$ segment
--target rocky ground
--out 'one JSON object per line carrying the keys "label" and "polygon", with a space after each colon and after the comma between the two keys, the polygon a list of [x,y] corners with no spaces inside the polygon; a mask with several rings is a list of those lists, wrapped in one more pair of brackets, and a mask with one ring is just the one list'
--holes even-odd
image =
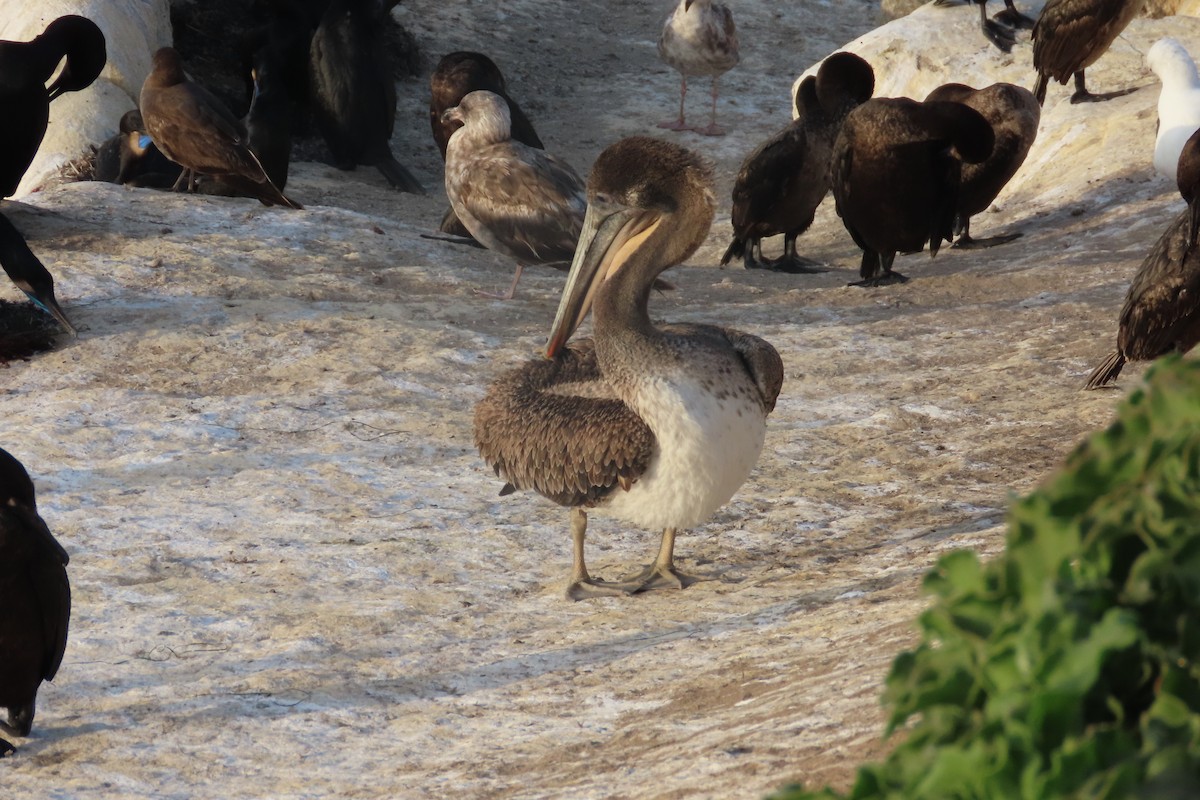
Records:
{"label": "rocky ground", "polygon": [[[951,547],[998,552],[1010,496],[1032,489],[1081,437],[1107,423],[1121,391],[1080,392],[1086,374],[1113,346],[1116,315],[1131,274],[1183,203],[1150,165],[1158,87],[1140,54],[1167,32],[1200,53],[1200,23],[1180,18],[1136,22],[1088,76],[1092,87],[1146,86],[1110,103],[1078,108],[1054,85],[1028,165],[974,232],[1024,231],[1017,243],[989,250],[900,257],[907,285],[855,289],[858,253],[827,201],[800,248],[831,271],[801,277],[715,268],[728,239],[727,199],[703,249],[668,276],[678,290],[651,300],[656,318],[735,325],[773,342],[788,370],[759,467],[733,501],[676,546],[683,567],[713,578],[684,590],[572,603],[561,596],[571,561],[566,512],[531,494],[506,497],[471,445],[471,408],[492,378],[542,346],[563,284],[561,272],[529,269],[513,302],[482,300],[472,290],[506,287],[513,265],[503,257],[423,238],[441,219],[440,163],[427,129],[425,81],[439,54],[464,47],[492,53],[550,149],[584,172],[603,147],[626,134],[667,135],[713,159],[720,198],[727,198],[743,155],[789,119],[791,82],[812,63],[879,24],[872,2],[735,3],[744,61],[722,80],[723,139],[658,132],[653,123],[674,113],[678,79],[654,54],[665,3],[405,0],[395,14],[422,48],[422,76],[400,82],[395,152],[431,190],[428,197],[397,195],[370,169],[345,174],[317,162],[296,163],[287,190],[306,210],[266,209],[249,200],[178,196],[83,182],[44,190],[3,207],[57,277],[60,302],[82,332],[53,351],[0,369],[2,441],[34,474],[42,514],[70,553],[75,606],[67,655],[57,680],[42,689],[35,732],[0,769],[10,797],[756,797],[792,780],[848,786],[858,761],[883,754],[879,685],[897,651],[913,643],[921,574]],[[981,37],[973,6],[923,10],[852,45],[877,67],[882,93],[920,95],[942,80],[1033,82],[1028,42],[1003,57]],[[653,553],[658,533],[628,529],[593,514],[590,565],[607,578],[625,573]],[[690,93],[689,116],[705,113],[703,83]],[[1137,385],[1139,366],[1122,375],[1121,390]]]}

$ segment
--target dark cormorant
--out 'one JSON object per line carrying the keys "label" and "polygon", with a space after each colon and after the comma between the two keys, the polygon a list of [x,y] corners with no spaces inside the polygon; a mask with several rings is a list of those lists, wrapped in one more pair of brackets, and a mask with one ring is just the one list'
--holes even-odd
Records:
{"label": "dark cormorant", "polygon": [[1047,0],[1033,28],[1033,64],[1038,73],[1035,95],[1040,105],[1044,103],[1048,81],[1052,78],[1062,84],[1074,75],[1075,90],[1070,103],[1102,101],[1130,93],[1135,89],[1127,89],[1103,94],[1092,94],[1085,87],[1084,70],[1101,57],[1142,7],[1143,0]]}
{"label": "dark cormorant", "polygon": [[[1018,11],[1015,6],[1013,0],[1004,0],[1006,7],[1003,11],[999,12],[994,19],[988,19],[986,12],[986,0],[967,0],[978,5],[980,10],[980,22],[983,33],[994,45],[1006,53],[1010,52],[1012,47],[1015,43],[1014,28],[1033,29],[1035,21]],[[934,5],[943,6],[953,5],[954,0],[935,0]]]}
{"label": "dark cormorant", "polygon": [[851,111],[844,122],[833,150],[831,177],[837,212],[854,240],[863,251],[858,285],[877,285],[907,278],[891,270],[896,252],[919,252],[927,245],[935,256],[942,240],[952,240],[963,163],[978,163],[989,157],[995,140],[991,125],[977,111],[957,102],[918,102],[904,98],[871,99]]}
{"label": "dark cormorant", "polygon": [[938,87],[926,97],[926,101],[949,101],[962,103],[976,110],[991,124],[995,137],[992,153],[981,163],[963,164],[954,231],[958,238],[954,247],[983,247],[1006,243],[1020,237],[1020,232],[976,241],[970,235],[970,218],[986,210],[1020,168],[1035,140],[1040,118],[1040,107],[1031,91],[1008,83],[999,83],[977,90],[965,85],[953,83]]}
{"label": "dark cormorant", "polygon": [[383,42],[383,23],[393,2],[374,0],[332,0],[312,39],[310,54],[310,79],[314,117],[339,169],[349,170],[360,164],[376,166],[392,186],[404,191],[423,195],[424,189],[409,171],[395,160],[390,148],[396,109],[395,83],[384,59]]}
{"label": "dark cormorant", "polygon": [[[731,218],[735,236],[720,261],[724,266],[735,256],[742,257],[746,268],[763,268],[793,273],[813,271],[812,263],[796,254],[795,239],[812,224],[816,210],[829,190],[829,167],[833,144],[843,121],[852,108],[870,98],[874,85],[874,74],[868,63],[853,53],[841,52],[825,58],[815,77],[809,76],[801,83],[796,99],[798,118],[787,127],[762,144],[745,159],[735,182]],[[781,233],[785,235],[783,256],[773,262],[762,257],[760,239]]]}
{"label": "dark cormorant", "polygon": [[16,286],[24,292],[35,305],[53,316],[74,337],[78,331],[66,317],[55,298],[53,277],[28,246],[23,236],[4,215],[0,213],[0,265]]}
{"label": "dark cormorant", "polygon": [[1151,360],[1173,351],[1187,352],[1200,342],[1200,248],[1188,248],[1189,211],[1183,211],[1158,240],[1133,278],[1120,314],[1116,349],[1089,376],[1086,388],[1095,389],[1115,381],[1127,361]]}
{"label": "dark cormorant", "polygon": [[[47,128],[50,101],[69,91],[78,91],[90,85],[100,73],[106,62],[105,36],[92,21],[84,17],[69,14],[54,20],[41,35],[28,42],[0,41],[0,114],[5,122],[0,128],[0,197],[8,197],[14,193],[37,152]],[[49,89],[45,85],[64,56],[67,64]]]}
{"label": "dark cormorant", "polygon": [[1190,253],[1195,246],[1198,229],[1200,229],[1200,171],[1200,128],[1188,138],[1181,150],[1176,171],[1178,188],[1183,199],[1189,204],[1189,224],[1186,248]]}
{"label": "dark cormorant", "polygon": [[[0,708],[7,709],[7,720],[0,720],[0,731],[22,738],[29,735],[35,715],[36,695],[43,680],[53,680],[65,652],[71,608],[70,588],[66,570],[69,557],[38,514],[33,483],[21,463],[5,450],[0,449],[0,620]],[[15,750],[12,744],[0,738],[0,756]]]}

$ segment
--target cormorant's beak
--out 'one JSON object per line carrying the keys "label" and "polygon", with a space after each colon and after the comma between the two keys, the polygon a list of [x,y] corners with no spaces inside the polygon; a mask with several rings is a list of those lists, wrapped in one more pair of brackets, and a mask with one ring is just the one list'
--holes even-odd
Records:
{"label": "cormorant's beak", "polygon": [[602,283],[618,271],[641,241],[661,218],[642,209],[630,208],[611,201],[593,199],[588,206],[575,254],[546,348],[546,358],[554,358],[590,311],[596,294]]}
{"label": "cormorant's beak", "polygon": [[61,86],[61,81],[62,75],[49,87],[48,94],[49,101],[52,102],[58,97],[65,93],[65,91]]}
{"label": "cormorant's beak", "polygon": [[78,333],[77,330],[69,320],[59,306],[53,295],[43,299],[35,295],[32,290],[18,283],[18,286],[37,307],[50,314],[69,332],[72,337],[77,337]]}

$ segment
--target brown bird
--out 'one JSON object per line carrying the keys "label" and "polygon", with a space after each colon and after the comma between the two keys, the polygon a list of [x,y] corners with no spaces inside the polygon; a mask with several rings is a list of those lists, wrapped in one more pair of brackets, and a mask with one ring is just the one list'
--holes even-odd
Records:
{"label": "brown bird", "polygon": [[514,258],[519,263],[510,289],[498,299],[512,298],[524,264],[568,262],[574,253],[586,209],[585,184],[567,162],[510,138],[509,106],[503,98],[489,91],[474,91],[463,98],[459,105],[446,111],[443,118],[463,124],[451,137],[446,152],[445,185],[453,210],[474,238],[487,248]]}
{"label": "brown bird", "polygon": [[958,102],[919,102],[904,98],[875,98],[850,111],[834,145],[831,177],[836,209],[850,235],[863,251],[858,285],[878,285],[907,279],[891,269],[896,253],[921,252],[927,244],[935,256],[942,240],[952,240],[963,163],[979,163],[991,155],[994,139],[992,128],[978,112]]}
{"label": "brown bird", "polygon": [[1186,353],[1200,342],[1200,249],[1187,246],[1191,214],[1185,210],[1172,223],[1157,241],[1134,277],[1120,313],[1117,347],[1089,376],[1086,389],[1095,389],[1116,381],[1126,361],[1151,360],[1171,352]]}
{"label": "brown bird", "polygon": [[[456,120],[442,118],[446,111],[458,105],[465,96],[474,91],[483,90],[495,93],[508,103],[511,123],[511,138],[535,149],[544,150],[544,146],[529,120],[516,101],[509,96],[504,78],[496,64],[484,54],[468,51],[457,51],[443,56],[431,78],[430,121],[433,135],[444,162],[449,138],[462,124]],[[470,233],[457,217],[451,207],[447,211],[439,228],[441,233],[470,237]]]}
{"label": "brown bird", "polygon": [[1033,64],[1039,75],[1034,93],[1039,105],[1044,103],[1048,83],[1051,78],[1062,84],[1074,76],[1075,91],[1070,103],[1101,101],[1131,93],[1133,88],[1101,94],[1093,94],[1086,89],[1084,71],[1105,53],[1119,34],[1126,28],[1143,4],[1143,0],[1047,0],[1033,28]]}
{"label": "brown bird", "polygon": [[[35,715],[36,696],[42,682],[53,679],[62,661],[66,645],[71,607],[70,588],[66,570],[69,558],[37,512],[34,486],[21,462],[0,448],[0,707],[7,710],[7,720],[0,720],[0,731],[22,738],[29,735]],[[15,750],[11,743],[0,738],[0,756]]]}
{"label": "brown bird", "polygon": [[153,69],[144,82],[140,96],[140,107],[147,132],[164,155],[185,168],[174,188],[179,189],[185,183],[191,191],[195,173],[217,177],[259,199],[265,205],[283,205],[298,209],[303,207],[286,196],[271,182],[259,160],[248,146],[248,136],[244,126],[209,90],[187,79],[178,54],[173,48],[160,48],[153,56]]}
{"label": "brown bird", "polygon": [[[660,58],[681,73],[681,99],[678,119],[659,123],[659,127],[674,130],[692,130],[707,135],[723,135],[724,131],[716,124],[716,110],[719,77],[739,62],[739,43],[731,11],[724,5],[707,0],[680,0],[665,21],[657,45]],[[685,121],[684,106],[688,76],[711,76],[712,107],[709,126],[701,128],[688,126]]]}
{"label": "brown bird", "polygon": [[963,164],[953,233],[959,237],[953,246],[959,248],[986,247],[1010,242],[1021,236],[1020,232],[977,240],[970,236],[970,218],[986,210],[1016,173],[1024,161],[1036,138],[1040,117],[1040,107],[1030,90],[1007,83],[999,83],[977,90],[962,84],[952,83],[938,87],[926,97],[926,101],[949,101],[962,103],[978,111],[992,126],[995,139],[992,152],[983,162]]}
{"label": "brown bird", "polygon": [[[829,168],[833,145],[844,119],[851,109],[870,98],[874,85],[874,74],[868,63],[853,53],[841,52],[825,58],[815,78],[809,75],[801,84],[795,101],[798,117],[789,126],[766,141],[746,158],[735,181],[731,217],[735,237],[720,260],[724,266],[735,256],[742,256],[745,268],[761,268],[793,273],[814,271],[816,264],[796,254],[795,239],[812,225],[816,210],[829,190]],[[762,258],[760,239],[781,233],[785,236],[783,257],[773,261]]]}

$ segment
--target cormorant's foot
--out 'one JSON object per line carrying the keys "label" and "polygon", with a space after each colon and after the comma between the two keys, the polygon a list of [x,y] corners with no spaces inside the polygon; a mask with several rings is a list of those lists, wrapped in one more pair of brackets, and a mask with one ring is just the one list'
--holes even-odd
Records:
{"label": "cormorant's foot", "polygon": [[908,281],[907,277],[897,272],[891,271],[879,276],[854,282],[847,284],[849,286],[872,287],[883,286],[898,283],[904,283]]}
{"label": "cormorant's foot", "polygon": [[981,249],[1009,243],[1023,236],[1021,232],[977,239],[965,235],[960,237],[951,247],[955,249]]}
{"label": "cormorant's foot", "polygon": [[727,131],[715,123],[710,124],[710,125],[702,127],[692,127],[691,130],[702,135],[709,136],[725,136]]}
{"label": "cormorant's foot", "polygon": [[1028,16],[1014,9],[1007,8],[994,15],[993,20],[1011,28],[1031,30],[1035,27],[1035,20]]}
{"label": "cormorant's foot", "polygon": [[755,264],[754,268],[782,272],[790,274],[811,274],[827,272],[828,270],[822,263],[796,255],[786,255],[774,260],[764,260]]}
{"label": "cormorant's foot", "polygon": [[622,582],[610,582],[590,577],[585,579],[572,581],[567,587],[565,594],[570,599],[577,601],[589,598],[612,596],[627,596],[638,590],[639,586],[632,586]]}
{"label": "cormorant's foot", "polygon": [[682,589],[704,579],[678,571],[672,566],[663,566],[653,563],[648,565],[639,573],[621,581],[619,585],[634,587],[633,591],[639,592],[662,588]]}
{"label": "cormorant's foot", "polygon": [[4,739],[0,739],[0,758],[16,752],[16,747]]}
{"label": "cormorant's foot", "polygon": [[983,25],[983,31],[986,37],[998,48],[1005,53],[1010,53],[1016,42],[1015,35],[1013,29],[1005,25],[997,23],[994,19],[989,19]]}
{"label": "cormorant's foot", "polygon": [[1128,89],[1104,93],[1094,93],[1086,91],[1077,91],[1070,97],[1070,103],[1075,104],[1087,102],[1101,102],[1130,94],[1137,90],[1138,87],[1132,87]]}
{"label": "cormorant's foot", "polygon": [[668,120],[657,123],[657,127],[668,130],[679,131],[690,130],[691,126],[687,125],[683,118],[680,118],[676,120]]}

